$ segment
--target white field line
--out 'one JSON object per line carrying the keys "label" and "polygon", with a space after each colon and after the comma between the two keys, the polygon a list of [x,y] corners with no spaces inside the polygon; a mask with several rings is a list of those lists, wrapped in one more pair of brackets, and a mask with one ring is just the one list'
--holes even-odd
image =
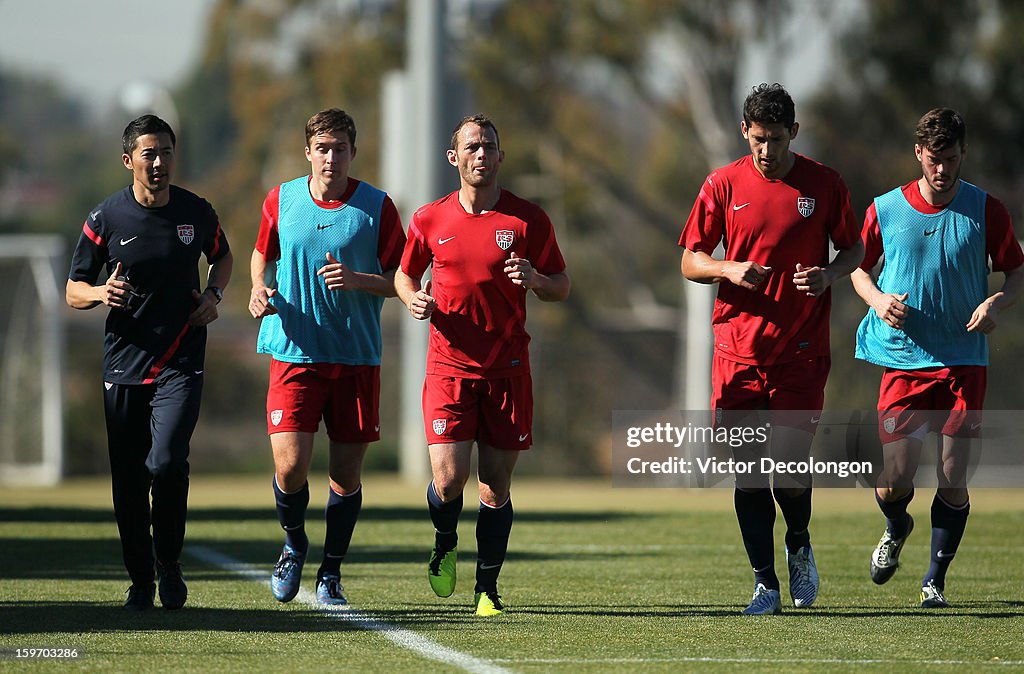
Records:
{"label": "white field line", "polygon": [[513,662],[517,664],[543,664],[560,665],[564,664],[591,665],[609,664],[630,665],[637,665],[667,663],[707,663],[711,664],[732,663],[742,664],[807,665],[874,665],[878,664],[889,665],[927,665],[932,666],[947,665],[977,667],[984,665],[1024,666],[1024,660],[926,660],[896,659],[852,659],[830,658],[749,658],[707,657],[681,657],[663,658],[559,658],[495,659],[495,662]]}
{"label": "white field line", "polygon": [[[511,670],[447,647],[412,631],[384,622],[350,607],[326,607],[317,602],[314,594],[302,588],[294,601],[320,610],[325,617],[353,624],[365,630],[377,632],[395,644],[428,658],[477,674],[510,674]],[[209,548],[190,546],[185,551],[192,556],[204,562],[217,566],[234,574],[269,586],[269,570],[243,563]]]}

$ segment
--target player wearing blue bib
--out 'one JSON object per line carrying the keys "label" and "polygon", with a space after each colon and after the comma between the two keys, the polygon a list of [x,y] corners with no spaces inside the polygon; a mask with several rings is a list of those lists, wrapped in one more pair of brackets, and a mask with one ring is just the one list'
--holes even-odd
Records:
{"label": "player wearing blue bib", "polygon": [[354,120],[341,110],[331,109],[315,114],[306,124],[306,154],[312,173],[274,187],[264,200],[260,230],[251,261],[252,290],[249,308],[253,317],[262,319],[256,351],[272,356],[267,401],[267,425],[275,461],[274,492],[280,524],[286,533],[285,545],[270,579],[274,598],[287,603],[297,594],[309,544],[304,527],[309,495],[307,479],[315,436],[322,418],[330,440],[329,483],[323,563],[317,572],[316,595],[321,604],[346,604],[339,572],[362,505],[361,466],[368,444],[381,436],[378,412],[381,350],[380,313],[385,297],[394,296],[393,278],[406,241],[396,207],[386,193],[347,175],[356,153]]}
{"label": "player wearing blue bib", "polygon": [[[958,176],[967,150],[965,125],[958,112],[942,107],[925,114],[917,124],[915,152],[922,169],[922,177],[876,198],[867,211],[862,235],[866,252],[862,266],[850,276],[855,289],[870,309],[857,330],[856,357],[883,366],[878,405],[884,464],[876,486],[876,500],[886,518],[887,528],[871,556],[870,572],[873,582],[883,585],[897,571],[901,550],[914,525],[906,509],[914,495],[913,481],[930,421],[934,421],[941,436],[941,480],[931,506],[931,563],[923,578],[920,598],[922,608],[948,607],[944,594],[946,572],[963,536],[970,508],[966,477],[970,443],[980,430],[988,361],[987,335],[995,329],[1001,311],[1017,300],[1024,282],[1024,253],[1017,242],[1007,208],[995,198]],[[1001,291],[988,295],[989,258],[992,270],[1006,273]],[[883,258],[882,268],[876,280],[870,271]]]}

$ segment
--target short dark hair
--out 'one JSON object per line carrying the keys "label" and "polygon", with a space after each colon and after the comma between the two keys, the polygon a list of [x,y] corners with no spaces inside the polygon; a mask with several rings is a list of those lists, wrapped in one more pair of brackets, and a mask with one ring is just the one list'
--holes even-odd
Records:
{"label": "short dark hair", "polygon": [[492,120],[482,113],[478,113],[473,115],[467,116],[461,119],[454,129],[451,138],[451,150],[457,150],[458,138],[459,133],[464,126],[472,123],[484,128],[490,128],[494,133],[497,144],[500,150],[500,141],[498,131]]}
{"label": "short dark hair", "polygon": [[312,138],[320,134],[341,132],[346,134],[351,146],[355,146],[357,133],[354,120],[348,113],[338,108],[329,108],[321,111],[312,116],[306,123],[305,132],[306,146],[308,147]]}
{"label": "short dark hair", "polygon": [[793,100],[790,95],[782,85],[777,83],[770,84],[762,83],[753,88],[745,100],[743,107],[743,119],[747,126],[755,123],[763,125],[777,123],[781,123],[786,129],[792,129],[795,123],[795,108]]}
{"label": "short dark hair", "polygon": [[173,148],[176,143],[176,136],[170,125],[162,119],[152,114],[145,114],[129,122],[123,131],[122,144],[124,154],[130,155],[137,143],[138,138],[144,135],[164,133],[169,135]]}
{"label": "short dark hair", "polygon": [[916,144],[933,152],[939,152],[947,149],[957,144],[962,148],[966,139],[966,128],[964,120],[958,112],[949,108],[935,108],[926,113],[918,122],[915,131]]}

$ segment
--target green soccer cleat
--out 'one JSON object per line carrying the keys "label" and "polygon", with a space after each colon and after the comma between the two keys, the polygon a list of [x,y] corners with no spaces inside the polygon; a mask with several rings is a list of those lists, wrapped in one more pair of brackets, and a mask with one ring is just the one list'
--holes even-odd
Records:
{"label": "green soccer cleat", "polygon": [[929,580],[927,584],[922,587],[920,595],[921,603],[921,607],[926,609],[945,608],[950,607],[943,594],[942,590],[936,587],[933,580]]}
{"label": "green soccer cleat", "polygon": [[484,617],[491,617],[500,615],[504,612],[505,607],[496,591],[491,592],[477,592],[475,595],[476,611],[476,615]]}
{"label": "green soccer cleat", "polygon": [[457,548],[452,549],[441,555],[435,545],[432,551],[428,567],[428,579],[435,594],[440,597],[449,597],[454,593],[457,579]]}

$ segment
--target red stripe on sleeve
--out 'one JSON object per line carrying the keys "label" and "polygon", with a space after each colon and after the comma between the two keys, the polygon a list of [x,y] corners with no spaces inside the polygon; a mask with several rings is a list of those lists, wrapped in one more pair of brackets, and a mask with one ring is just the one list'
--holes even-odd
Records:
{"label": "red stripe on sleeve", "polygon": [[83,232],[87,238],[89,238],[93,243],[99,247],[105,247],[105,240],[97,233],[92,230],[88,225],[88,221],[87,219],[83,225]]}
{"label": "red stripe on sleeve", "polygon": [[213,247],[207,258],[209,260],[216,259],[217,254],[221,247],[222,236],[223,236],[219,221],[217,221]]}

